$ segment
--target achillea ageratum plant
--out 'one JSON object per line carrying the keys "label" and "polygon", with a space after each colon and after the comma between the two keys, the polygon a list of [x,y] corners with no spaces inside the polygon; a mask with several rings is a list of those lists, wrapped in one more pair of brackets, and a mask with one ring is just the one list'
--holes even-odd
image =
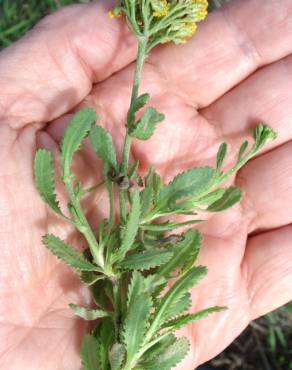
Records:
{"label": "achillea ageratum plant", "polygon": [[[254,145],[244,142],[238,152],[238,158],[232,169],[226,172],[222,169],[227,152],[226,142],[220,146],[215,167],[192,168],[178,175],[166,185],[153,167],[143,179],[139,174],[139,162],[128,163],[132,139],[147,140],[153,135],[157,125],[164,120],[164,115],[152,107],[147,107],[139,120],[136,115],[150,100],[149,93],[138,94],[143,64],[152,48],[161,43],[172,42],[178,44],[186,42],[194,33],[198,23],[207,16],[207,0],[120,0],[110,13],[111,17],[123,17],[138,40],[139,44],[131,101],[125,125],[125,137],[121,163],[117,161],[116,151],[111,135],[102,127],[96,124],[96,116],[93,110],[86,108],[76,114],[65,132],[61,147],[62,180],[67,190],[69,199],[68,208],[70,216],[66,216],[60,208],[55,193],[55,180],[53,158],[50,152],[42,149],[37,151],[35,158],[35,176],[36,186],[42,198],[53,211],[72,224],[85,238],[88,248],[82,255],[57,236],[49,234],[43,237],[43,243],[52,253],[74,269],[91,292],[96,308],[92,309],[71,304],[71,309],[85,320],[93,320],[95,327],[84,339],[81,350],[81,357],[84,370],[142,370],[172,369],[185,357],[189,349],[187,338],[176,338],[174,334],[177,330],[212,313],[223,311],[224,307],[211,307],[199,312],[188,313],[191,303],[190,291],[207,273],[207,268],[196,264],[203,237],[194,227],[181,234],[174,234],[173,230],[194,225],[200,222],[199,212],[221,212],[239,202],[242,195],[240,189],[234,186],[225,188],[221,186],[268,142],[277,136],[266,124],[259,124],[253,132]],[[72,171],[71,166],[75,154],[81,147],[83,140],[89,136],[96,155],[103,161],[103,185],[107,188],[110,207],[109,217],[99,225],[98,231],[92,229],[81,207],[81,199],[87,192]],[[173,221],[175,215],[192,215],[192,220],[184,222]],[[117,191],[119,195],[119,219],[116,215],[117,207],[113,197]],[[131,185],[139,182],[140,187]],[[175,280],[170,287],[169,280]]]}

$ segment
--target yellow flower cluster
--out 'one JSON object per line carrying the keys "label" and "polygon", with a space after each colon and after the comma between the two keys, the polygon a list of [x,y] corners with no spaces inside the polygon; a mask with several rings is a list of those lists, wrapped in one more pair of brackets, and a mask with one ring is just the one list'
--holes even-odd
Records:
{"label": "yellow flower cluster", "polygon": [[167,0],[153,0],[152,2],[152,6],[154,10],[153,15],[154,17],[158,17],[159,18],[167,16],[169,13],[170,4],[169,3]]}

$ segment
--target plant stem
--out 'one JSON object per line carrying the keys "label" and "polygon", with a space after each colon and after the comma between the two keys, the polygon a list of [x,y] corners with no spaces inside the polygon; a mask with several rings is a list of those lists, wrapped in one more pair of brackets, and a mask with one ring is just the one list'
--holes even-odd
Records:
{"label": "plant stem", "polygon": [[104,268],[104,262],[103,249],[99,245],[93,232],[85,216],[81,206],[79,197],[75,194],[73,186],[70,180],[65,180],[64,182],[67,188],[69,195],[72,207],[71,213],[73,213],[76,228],[80,231],[88,243],[91,253],[95,261],[99,267]]}
{"label": "plant stem", "polygon": [[109,197],[110,208],[109,223],[109,228],[108,233],[110,233],[114,225],[115,219],[115,212],[114,195],[113,182],[109,180],[108,182],[107,180],[107,186]]}
{"label": "plant stem", "polygon": [[[132,94],[131,98],[130,109],[132,108],[134,103],[138,96],[139,87],[141,78],[141,74],[143,66],[147,53],[147,48],[148,38],[145,34],[144,36],[139,37],[139,43],[136,64]],[[131,149],[132,139],[129,133],[129,128],[127,127],[123,150],[121,167],[120,168],[120,174],[123,176],[127,176],[128,163]],[[120,212],[121,224],[125,224],[127,215],[126,200],[127,190],[120,190]]]}

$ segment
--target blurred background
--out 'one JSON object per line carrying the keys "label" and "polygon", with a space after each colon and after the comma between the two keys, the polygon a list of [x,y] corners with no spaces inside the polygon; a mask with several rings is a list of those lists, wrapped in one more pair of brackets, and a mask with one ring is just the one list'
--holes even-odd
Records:
{"label": "blurred background", "polygon": [[[232,345],[210,363],[218,370],[292,370],[292,302],[284,307],[274,312],[251,323],[250,325],[240,337],[236,339]],[[0,0],[0,49],[7,47],[22,36],[37,23],[39,19],[61,7],[76,3],[87,3],[91,0]],[[230,0],[210,0],[210,9],[215,10]]]}

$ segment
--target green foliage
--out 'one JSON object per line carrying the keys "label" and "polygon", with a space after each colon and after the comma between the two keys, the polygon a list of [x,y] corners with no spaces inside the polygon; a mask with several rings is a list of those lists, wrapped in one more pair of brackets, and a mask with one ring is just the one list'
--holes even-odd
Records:
{"label": "green foliage", "polygon": [[155,108],[149,107],[145,112],[141,119],[138,121],[133,129],[129,131],[130,135],[138,139],[143,140],[148,140],[154,133],[155,128],[158,123],[162,122],[165,118],[165,116],[157,111]]}
{"label": "green foliage", "polygon": [[135,99],[133,101],[129,109],[127,119],[127,123],[130,128],[134,128],[133,127],[135,123],[135,114],[142,108],[147,104],[150,98],[150,95],[146,93],[147,94],[143,94]]}
{"label": "green foliage", "polygon": [[204,192],[211,186],[214,175],[214,170],[210,167],[206,167],[202,168],[194,168],[178,175],[167,185],[163,188],[159,194],[157,201],[157,209],[164,209],[168,207],[180,198],[188,196],[198,197]]}
{"label": "green foliage", "polygon": [[173,253],[167,250],[161,249],[156,250],[152,250],[133,254],[125,258],[119,265],[120,268],[131,270],[148,270],[152,268],[160,266],[166,263],[170,260],[173,255]]}
{"label": "green foliage", "polygon": [[212,308],[205,309],[200,311],[193,314],[184,315],[182,316],[169,321],[164,325],[164,328],[170,328],[173,330],[177,330],[189,324],[202,319],[214,313],[219,312],[226,310],[226,307],[210,307]]}
{"label": "green foliage", "polygon": [[107,165],[109,169],[114,169],[117,173],[118,167],[115,148],[113,142],[112,137],[102,126],[97,125],[93,127],[90,133],[91,140],[93,148],[96,153],[103,161]]}
{"label": "green foliage", "polygon": [[140,196],[138,191],[136,191],[133,196],[132,201],[132,209],[128,217],[127,222],[125,226],[125,230],[123,232],[121,245],[117,252],[112,256],[112,262],[121,261],[129,250],[130,250],[133,245],[139,227],[139,223],[141,210],[140,200]]}
{"label": "green foliage", "polygon": [[148,321],[149,321],[152,307],[152,301],[150,296],[146,294],[140,294],[132,297],[131,300],[131,304],[128,309],[123,332],[123,340],[126,347],[127,355],[127,361],[131,362],[133,358],[139,350],[143,343]]}
{"label": "green foliage", "polygon": [[53,157],[51,153],[43,149],[37,151],[35,158],[34,165],[35,181],[37,189],[42,198],[47,205],[54,211],[59,215],[63,216],[56,198],[55,191],[55,177],[53,161]]}
{"label": "green foliage", "polygon": [[225,191],[221,198],[220,198],[210,205],[207,209],[207,211],[212,212],[220,212],[226,210],[234,205],[240,201],[242,197],[242,193],[240,189],[237,187],[232,186],[225,190]]}
{"label": "green foliage", "polygon": [[111,367],[111,370],[120,370],[125,357],[126,349],[125,351],[125,346],[119,343],[115,343],[111,349],[109,353],[109,359]]}
{"label": "green foliage", "polygon": [[222,143],[218,151],[217,155],[217,159],[216,170],[219,171],[220,171],[224,162],[227,152],[227,145],[226,143]]}
{"label": "green foliage", "polygon": [[85,108],[80,111],[74,115],[65,132],[63,140],[61,146],[61,159],[63,171],[63,180],[66,181],[70,180],[71,171],[70,167],[72,162],[73,156],[81,147],[82,142],[88,135],[96,120],[96,115],[95,111],[89,108]]}
{"label": "green foliage", "polygon": [[109,313],[105,311],[98,309],[90,309],[80,306],[74,304],[70,304],[69,306],[76,315],[82,318],[87,321],[90,321],[95,320],[99,318],[103,318],[109,316]]}
{"label": "green foliage", "polygon": [[146,361],[142,363],[144,370],[169,370],[176,366],[186,355],[189,350],[189,343],[186,338],[182,337],[183,338],[176,339],[174,343],[172,343],[168,346],[155,357]]}
{"label": "green foliage", "polygon": [[99,355],[98,349],[99,343],[98,339],[91,335],[86,335],[83,340],[81,348],[81,357],[83,368],[83,370],[102,370],[100,366]]}
{"label": "green foliage", "polygon": [[[129,6],[130,2],[120,1],[119,7],[114,9],[114,16],[124,11],[130,27],[139,38],[139,44],[131,102],[127,115],[126,132],[122,157],[119,163],[111,135],[103,128],[95,125],[96,113],[87,107],[74,115],[65,132],[61,147],[62,178],[69,196],[68,208],[73,218],[71,222],[82,235],[87,244],[87,248],[83,255],[54,235],[46,235],[43,239],[45,246],[55,255],[78,272],[83,283],[88,286],[97,308],[92,309],[70,304],[76,315],[86,320],[94,321],[92,335],[87,335],[82,343],[81,356],[84,370],[170,370],[187,355],[189,344],[185,338],[178,339],[173,335],[177,329],[213,313],[223,311],[222,307],[212,307],[192,314],[188,313],[192,303],[191,291],[207,273],[207,268],[195,265],[201,248],[202,236],[198,231],[188,228],[202,221],[200,217],[202,212],[219,212],[227,209],[240,201],[242,195],[240,189],[234,186],[224,189],[221,185],[232,176],[267,143],[275,138],[275,133],[268,125],[261,124],[253,131],[254,143],[248,151],[248,142],[243,143],[238,154],[238,160],[232,168],[224,173],[224,165],[228,151],[227,144],[223,143],[219,148],[215,168],[209,167],[192,168],[175,176],[167,185],[153,167],[143,179],[139,159],[129,165],[132,138],[147,140],[153,135],[156,126],[165,117],[154,108],[146,106],[150,98],[149,94],[138,95],[142,67],[148,53],[157,42],[172,41],[179,43],[189,37],[184,18],[180,19],[181,9],[195,24],[204,14],[205,10],[200,3],[196,9],[193,2],[172,1],[165,9],[165,3],[153,0],[139,3],[141,7]],[[99,224],[97,233],[91,226],[82,208],[82,197],[92,189],[84,190],[80,181],[71,171],[74,154],[81,149],[83,142],[89,135],[95,152],[104,165],[102,184],[106,185],[109,201],[109,216]],[[41,150],[36,153],[35,164],[35,179],[37,188],[42,198],[53,210],[64,218],[56,198],[53,159],[49,152]],[[163,17],[170,22],[165,35],[162,31],[164,26],[160,23]],[[178,221],[175,217],[181,215],[191,215],[192,219]],[[168,233],[183,226],[185,231],[179,235]],[[182,24],[181,30],[175,30],[174,26],[180,20]],[[118,195],[120,209],[116,212],[116,195]],[[169,8],[172,12],[173,19],[168,19]],[[152,25],[157,26],[151,35]],[[162,18],[161,12],[167,12]],[[151,22],[148,14],[152,14]]]}
{"label": "green foliage", "polygon": [[90,262],[85,259],[81,254],[76,251],[70,246],[57,237],[51,234],[50,234],[43,237],[43,244],[56,256],[60,259],[66,264],[70,266],[80,272],[83,271],[99,271],[97,267]]}

